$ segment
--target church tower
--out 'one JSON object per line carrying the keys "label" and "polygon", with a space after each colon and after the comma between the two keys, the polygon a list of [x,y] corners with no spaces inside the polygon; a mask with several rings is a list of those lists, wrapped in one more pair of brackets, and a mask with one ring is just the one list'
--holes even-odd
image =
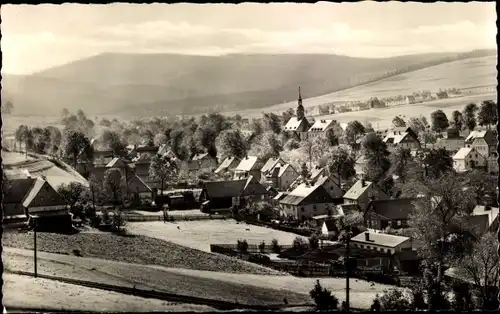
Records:
{"label": "church tower", "polygon": [[300,86],[299,88],[298,105],[296,112],[296,115],[298,120],[302,120],[305,116],[304,112],[304,108],[302,104],[302,100]]}

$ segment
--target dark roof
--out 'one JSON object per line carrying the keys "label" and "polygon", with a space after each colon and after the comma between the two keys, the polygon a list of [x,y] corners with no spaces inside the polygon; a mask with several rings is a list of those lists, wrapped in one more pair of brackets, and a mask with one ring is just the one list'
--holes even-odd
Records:
{"label": "dark roof", "polygon": [[403,199],[376,200],[370,202],[367,211],[371,211],[383,217],[391,220],[404,219],[408,219],[409,214],[415,209],[413,202],[416,200],[409,198]]}
{"label": "dark roof", "polygon": [[335,201],[329,193],[322,186],[318,185],[308,186],[306,184],[302,184],[292,191],[284,198],[279,202],[287,205],[297,205],[301,204],[304,205],[311,204],[315,204],[334,203]]}
{"label": "dark roof", "polygon": [[23,201],[23,206],[26,208],[39,207],[58,206],[63,205],[63,206],[67,205],[63,199],[51,185],[46,181],[41,178],[37,178],[33,186],[28,194]]}
{"label": "dark roof", "polygon": [[154,152],[154,153],[158,152],[159,148],[158,146],[152,146],[142,145],[138,145],[134,150],[138,152]]}
{"label": "dark roof", "polygon": [[269,191],[252,176],[250,176],[246,181],[243,192],[243,196],[264,195],[268,195]]}
{"label": "dark roof", "polygon": [[21,179],[8,180],[8,185],[11,186],[7,189],[4,188],[3,202],[4,204],[13,203],[22,203],[23,200],[27,195],[31,189],[36,179],[32,178],[24,178]]}
{"label": "dark roof", "polygon": [[324,221],[324,223],[326,226],[329,232],[336,231],[337,231],[336,221],[332,219],[328,219]]}
{"label": "dark roof", "polygon": [[245,179],[243,180],[217,181],[205,182],[203,188],[206,192],[210,198],[216,198],[235,197],[240,196],[246,184],[247,180]]}

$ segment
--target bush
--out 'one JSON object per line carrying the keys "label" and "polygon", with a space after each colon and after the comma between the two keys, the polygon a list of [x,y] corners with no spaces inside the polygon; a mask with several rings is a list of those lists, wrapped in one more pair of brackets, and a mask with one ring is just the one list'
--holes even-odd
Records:
{"label": "bush", "polygon": [[114,230],[119,232],[121,231],[121,227],[123,227],[126,225],[126,221],[125,216],[122,212],[121,210],[115,210],[113,214],[112,222],[112,226]]}
{"label": "bush", "polygon": [[90,218],[90,225],[95,228],[98,228],[100,225],[102,221],[101,217],[97,216],[94,216]]}
{"label": "bush", "polygon": [[279,244],[277,239],[275,237],[272,241],[272,249],[273,253],[279,254],[281,251],[281,246]]}
{"label": "bush", "polygon": [[412,308],[411,304],[411,300],[409,296],[400,289],[393,289],[384,291],[384,295],[378,298],[378,302],[379,302],[382,310],[384,311],[393,310],[397,310],[401,311],[405,310],[409,310]]}
{"label": "bush", "polygon": [[310,296],[314,301],[318,310],[334,310],[338,308],[338,299],[333,295],[332,295],[330,291],[322,287],[318,279],[315,286],[310,292]]}
{"label": "bush", "polygon": [[310,237],[309,238],[309,247],[312,249],[318,249],[319,247],[319,239],[317,235],[315,234],[314,234]]}
{"label": "bush", "polygon": [[265,252],[265,243],[263,240],[259,245],[258,247],[260,252],[263,253]]}
{"label": "bush", "polygon": [[376,296],[371,306],[371,311],[373,311],[380,312],[381,310],[381,306],[379,298],[379,296],[377,293]]}
{"label": "bush", "polygon": [[237,243],[237,250],[241,253],[247,253],[248,251],[248,244],[246,240],[238,240]]}
{"label": "bush", "polygon": [[294,239],[293,244],[293,248],[302,251],[304,251],[308,249],[309,245],[305,239],[302,237],[298,236]]}

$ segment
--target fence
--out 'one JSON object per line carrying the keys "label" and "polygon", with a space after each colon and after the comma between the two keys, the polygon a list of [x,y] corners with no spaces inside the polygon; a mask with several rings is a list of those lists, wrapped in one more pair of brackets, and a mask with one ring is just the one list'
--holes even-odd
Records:
{"label": "fence", "polygon": [[280,225],[266,222],[259,221],[245,220],[245,223],[259,226],[263,226],[271,228],[277,230],[293,233],[303,236],[310,237],[313,233],[313,231],[309,229],[303,229],[299,228]]}
{"label": "fence", "polygon": [[[258,244],[248,244],[247,254],[248,253],[276,253],[272,244],[265,244],[265,246],[261,250]],[[212,244],[211,247],[219,247],[224,249],[237,251],[238,249],[237,244]],[[294,248],[294,246],[292,245],[278,245],[280,248],[280,252],[281,252]],[[329,244],[327,245],[323,245],[322,248],[325,249],[334,249],[339,247],[336,245]]]}
{"label": "fence", "polygon": [[[200,220],[221,219],[225,219],[226,217],[222,215],[213,215],[209,216],[195,215],[169,215],[168,218],[169,221],[191,221]],[[164,219],[163,215],[146,215],[130,214],[126,214],[127,221],[132,222],[136,222],[159,221],[163,221]]]}

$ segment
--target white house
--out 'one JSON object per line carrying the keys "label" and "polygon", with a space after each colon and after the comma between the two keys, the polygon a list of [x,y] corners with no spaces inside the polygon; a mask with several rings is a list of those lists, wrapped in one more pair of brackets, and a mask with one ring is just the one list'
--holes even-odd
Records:
{"label": "white house", "polygon": [[477,152],[483,155],[484,157],[488,157],[492,155],[496,156],[496,148],[497,142],[496,137],[491,130],[484,130],[482,131],[473,131],[469,134],[465,140],[465,147],[470,148],[475,148]]}
{"label": "white house", "polygon": [[453,157],[454,169],[459,172],[467,171],[479,167],[486,167],[486,159],[484,156],[477,152],[475,148],[461,148]]}
{"label": "white house", "polygon": [[356,182],[343,196],[345,205],[356,205],[360,211],[364,213],[368,207],[370,201],[375,200],[384,200],[389,199],[389,196],[378,187],[375,183],[367,181],[361,179]]}
{"label": "white house", "polygon": [[280,201],[281,212],[281,216],[289,217],[302,222],[314,216],[328,213],[330,209],[334,209],[336,204],[334,199],[330,195],[321,185],[309,185],[304,183],[300,185],[292,191]]}
{"label": "white house", "polygon": [[337,199],[341,199],[343,195],[343,191],[342,190],[333,180],[330,176],[326,175],[323,175],[318,178],[314,184],[322,186],[329,193],[332,198]]}
{"label": "white house", "polygon": [[261,173],[260,171],[263,165],[261,159],[256,156],[247,156],[242,159],[234,171],[234,178],[235,180],[247,178],[251,175],[255,177],[259,181],[261,177]]}
{"label": "white house", "polygon": [[420,143],[418,139],[418,135],[409,127],[396,127],[389,131],[388,132],[383,140],[389,147],[402,147],[407,149],[416,150],[420,148]]}

